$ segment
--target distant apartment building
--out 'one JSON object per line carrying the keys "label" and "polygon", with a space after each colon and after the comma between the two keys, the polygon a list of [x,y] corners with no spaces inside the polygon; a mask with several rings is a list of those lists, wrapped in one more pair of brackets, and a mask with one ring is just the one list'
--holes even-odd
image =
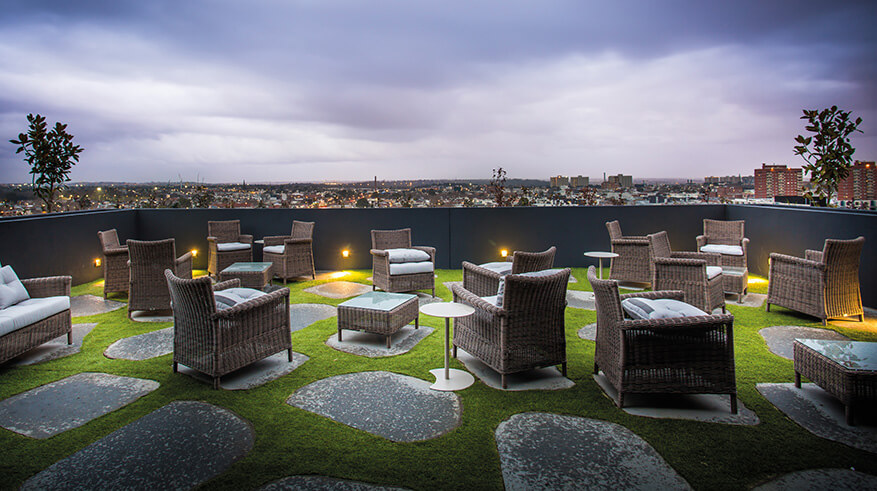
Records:
{"label": "distant apartment building", "polygon": [[776,196],[802,196],[803,174],[802,168],[789,168],[785,165],[774,165],[762,164],[762,168],[754,170],[755,186],[755,198],[772,198]]}
{"label": "distant apartment building", "polygon": [[632,175],[626,175],[620,174],[607,177],[603,184],[603,188],[629,188],[633,187],[633,180]]}
{"label": "distant apartment building", "polygon": [[744,183],[744,177],[740,175],[736,176],[721,176],[723,177],[711,176],[705,177],[704,180],[705,184],[727,184],[738,185]]}
{"label": "distant apartment building", "polygon": [[580,188],[589,186],[589,177],[578,175],[580,176],[570,177],[569,182],[570,187],[575,188]]}
{"label": "distant apartment building", "polygon": [[877,166],[874,161],[856,161],[850,169],[847,178],[840,182],[838,188],[838,200],[872,200],[877,199]]}
{"label": "distant apartment building", "polygon": [[559,175],[550,177],[550,186],[554,188],[558,188],[563,186],[567,187],[570,185],[570,181],[568,177]]}

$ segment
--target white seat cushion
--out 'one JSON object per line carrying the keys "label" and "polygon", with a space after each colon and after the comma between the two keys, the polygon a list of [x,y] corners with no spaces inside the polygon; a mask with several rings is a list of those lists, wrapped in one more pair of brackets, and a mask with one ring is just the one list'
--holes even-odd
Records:
{"label": "white seat cushion", "polygon": [[623,310],[633,319],[656,319],[680,317],[687,317],[703,315],[708,315],[707,313],[689,304],[673,299],[663,299],[627,298],[621,302]]}
{"label": "white seat cushion", "polygon": [[263,253],[276,254],[283,254],[285,246],[283,245],[276,245],[272,246],[268,246],[263,248]]}
{"label": "white seat cushion", "polygon": [[708,244],[701,247],[700,250],[702,252],[719,253],[720,254],[738,256],[743,256],[743,250],[741,246],[727,245],[712,244]]}
{"label": "white seat cushion", "polygon": [[722,274],[722,268],[717,266],[707,266],[706,269],[707,277],[708,279],[712,279]]}
{"label": "white seat cushion", "polygon": [[217,310],[224,310],[251,299],[266,295],[266,293],[252,288],[230,288],[213,292]]}
{"label": "white seat cushion", "polygon": [[3,266],[0,270],[0,309],[6,308],[28,299],[29,295],[26,289],[10,266]]}
{"label": "white seat cushion", "polygon": [[408,248],[397,248],[393,249],[387,249],[389,263],[407,263],[414,262],[431,261],[431,256],[426,252],[421,250]]}
{"label": "white seat cushion", "polygon": [[400,275],[431,272],[434,271],[434,264],[430,261],[421,261],[423,262],[391,263],[389,266],[390,275]]}
{"label": "white seat cushion", "polygon": [[250,244],[243,243],[237,242],[230,242],[226,243],[217,243],[217,250],[224,252],[230,251],[245,250],[250,249]]}
{"label": "white seat cushion", "polygon": [[7,334],[64,311],[70,309],[70,298],[66,296],[52,296],[54,297],[34,298],[30,298],[0,311],[0,336]]}
{"label": "white seat cushion", "polygon": [[502,306],[497,304],[498,300],[497,295],[492,295],[494,296],[481,297],[481,299],[495,306],[500,307]]}
{"label": "white seat cushion", "polygon": [[489,263],[480,264],[479,266],[502,275],[510,274],[512,270],[512,262],[487,262]]}

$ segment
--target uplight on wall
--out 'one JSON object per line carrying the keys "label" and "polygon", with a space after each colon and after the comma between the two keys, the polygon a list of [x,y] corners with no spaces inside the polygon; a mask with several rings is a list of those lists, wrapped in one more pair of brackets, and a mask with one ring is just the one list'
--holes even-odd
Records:
{"label": "uplight on wall", "polygon": [[101,260],[101,258],[95,258],[94,261],[94,266],[96,267],[100,267],[102,263]]}
{"label": "uplight on wall", "polygon": [[500,251],[500,255],[504,258],[508,256],[508,250],[506,249],[501,249]]}
{"label": "uplight on wall", "polygon": [[349,257],[350,253],[351,252],[347,249],[345,249],[341,251],[341,253],[342,257],[347,258]]}
{"label": "uplight on wall", "polygon": [[193,249],[190,251],[193,257],[197,257],[198,251],[197,249]]}

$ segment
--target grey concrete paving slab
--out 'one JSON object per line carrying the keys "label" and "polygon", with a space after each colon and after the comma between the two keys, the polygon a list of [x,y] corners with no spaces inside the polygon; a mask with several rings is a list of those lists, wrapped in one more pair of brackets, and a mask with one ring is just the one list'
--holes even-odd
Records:
{"label": "grey concrete paving slab", "polygon": [[754,488],[753,491],[780,491],[819,490],[854,491],[873,490],[877,489],[877,476],[847,469],[811,469],[787,474]]}
{"label": "grey concrete paving slab", "polygon": [[730,305],[741,305],[747,307],[763,307],[765,301],[767,297],[767,294],[748,293],[738,302],[735,295],[733,294],[726,296],[726,303]]}
{"label": "grey concrete paving slab", "polygon": [[123,338],[113,343],[104,351],[104,355],[109,358],[118,359],[125,359],[139,361],[165,355],[173,352],[173,327],[169,327],[162,329],[139,335]]}
{"label": "grey concrete paving slab", "polygon": [[[560,390],[573,387],[575,383],[563,376],[558,367],[551,367],[534,369],[507,375],[507,391],[538,390]],[[461,349],[457,350],[457,358],[468,370],[485,384],[494,389],[502,390],[501,375],[478,359]]]}
{"label": "grey concrete paving slab", "polygon": [[126,306],[126,303],[112,300],[106,300],[101,297],[90,295],[81,295],[77,296],[72,296],[70,300],[71,308],[71,315],[74,317],[96,315],[110,312]]}
{"label": "grey concrete paving slab", "polygon": [[[731,413],[730,400],[729,395],[709,394],[625,394],[625,407],[621,409],[631,415],[661,419],[680,419],[734,425],[756,425],[760,423],[760,419],[738,399],[738,411],[736,415]],[[613,403],[617,403],[617,392],[601,371],[593,378]]]}
{"label": "grey concrete paving slab", "polygon": [[805,382],[799,390],[791,383],[764,383],[756,385],[757,390],[775,406],[799,425],[819,437],[839,442],[849,446],[877,454],[877,412],[874,407],[860,410],[855,413],[856,426],[849,426],[845,424],[844,407],[840,401],[814,384]]}
{"label": "grey concrete paving slab", "polygon": [[391,347],[387,349],[385,336],[372,333],[342,329],[342,342],[337,341],[337,331],[327,339],[326,344],[334,349],[355,355],[373,358],[394,356],[406,353],[434,331],[431,327],[422,326],[416,330],[412,324],[403,327],[391,336]]}
{"label": "grey concrete paving slab", "polygon": [[32,349],[25,353],[8,362],[6,366],[22,366],[31,365],[56,359],[72,355],[80,352],[84,337],[98,324],[95,323],[80,323],[72,325],[72,344],[68,346],[66,334]]}
{"label": "grey concrete paving slab", "polygon": [[631,431],[617,424],[585,418],[545,413],[520,413],[498,424],[495,435],[500,458],[505,490],[536,490],[577,489],[600,490],[635,489],[690,489],[688,483],[671,468],[655,449]]}
{"label": "grey concrete paving slab", "polygon": [[596,310],[594,296],[593,292],[574,290],[567,290],[566,298],[568,307],[580,309]]}
{"label": "grey concrete paving slab", "polygon": [[287,404],[324,416],[338,422],[393,441],[406,442],[427,440],[438,437],[454,429],[460,424],[462,408],[458,395],[452,392],[433,391],[429,388],[431,383],[412,377],[383,371],[344,374],[316,381],[295,391],[287,400]]}
{"label": "grey concrete paving slab", "polygon": [[165,311],[132,311],[130,319],[136,322],[173,322],[173,313],[170,309]]}
{"label": "grey concrete paving slab", "polygon": [[341,491],[403,491],[408,488],[391,487],[381,486],[357,481],[345,480],[326,476],[304,475],[302,476],[291,476],[268,484],[260,488],[259,491],[322,491],[326,490]]}
{"label": "grey concrete paving slab", "polygon": [[189,489],[222,473],[232,464],[246,455],[253,446],[254,434],[248,423],[226,409],[197,401],[176,401],[160,408],[125,426],[44,470],[25,482],[21,489],[56,489],[74,487],[78,489],[153,489],[158,490]]}
{"label": "grey concrete paving slab", "polygon": [[759,334],[764,338],[771,352],[786,359],[793,359],[793,343],[795,339],[815,339],[838,340],[848,340],[849,338],[833,330],[798,326],[772,326],[759,330]]}
{"label": "grey concrete paving slab", "polygon": [[444,301],[438,296],[434,297],[429,293],[426,293],[421,291],[410,292],[418,297],[418,305],[421,306],[428,304]]}
{"label": "grey concrete paving slab", "polygon": [[593,341],[597,340],[596,339],[596,334],[597,324],[593,323],[585,326],[581,328],[577,331],[577,335],[582,339]]}
{"label": "grey concrete paving slab", "polygon": [[356,296],[372,290],[371,286],[359,283],[344,281],[334,281],[304,289],[303,291],[329,298],[338,299]]}
{"label": "grey concrete paving slab", "polygon": [[26,436],[39,439],[45,439],[73,428],[81,426],[98,417],[116,410],[138,399],[159,387],[159,383],[155,381],[100,373],[84,372],[33,389],[0,401],[0,426]]}
{"label": "grey concrete paving slab", "polygon": [[318,321],[330,318],[337,315],[337,308],[331,305],[321,304],[314,304],[307,303],[303,304],[290,304],[290,324],[292,332],[298,331]]}
{"label": "grey concrete paving slab", "polygon": [[[279,378],[290,373],[307,361],[310,357],[293,351],[293,359],[290,363],[286,350],[268,357],[221,377],[220,382],[220,388],[227,390],[244,390],[254,388]],[[208,384],[212,384],[212,378],[183,365],[178,365],[179,372]]]}

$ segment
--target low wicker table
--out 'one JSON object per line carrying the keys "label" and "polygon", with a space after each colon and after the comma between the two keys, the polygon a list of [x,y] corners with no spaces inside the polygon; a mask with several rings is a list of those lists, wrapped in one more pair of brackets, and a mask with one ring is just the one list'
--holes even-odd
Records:
{"label": "low wicker table", "polygon": [[415,329],[419,328],[418,296],[412,294],[394,293],[379,291],[371,291],[339,304],[337,309],[338,319],[338,342],[342,341],[342,329],[357,330],[378,334],[386,336],[387,349],[391,347],[391,335],[414,320]]}
{"label": "low wicker table", "polygon": [[242,287],[258,289],[262,289],[269,283],[273,276],[273,264],[269,262],[236,262],[221,271],[219,275],[220,281],[224,281],[232,279],[239,279]]}
{"label": "low wicker table", "polygon": [[795,376],[795,386],[801,388],[801,375],[806,377],[823,389],[837,398],[845,405],[845,418],[848,425],[853,425],[853,408],[856,404],[868,401],[877,401],[877,342],[865,342],[806,339],[795,339],[793,346],[793,352]]}

